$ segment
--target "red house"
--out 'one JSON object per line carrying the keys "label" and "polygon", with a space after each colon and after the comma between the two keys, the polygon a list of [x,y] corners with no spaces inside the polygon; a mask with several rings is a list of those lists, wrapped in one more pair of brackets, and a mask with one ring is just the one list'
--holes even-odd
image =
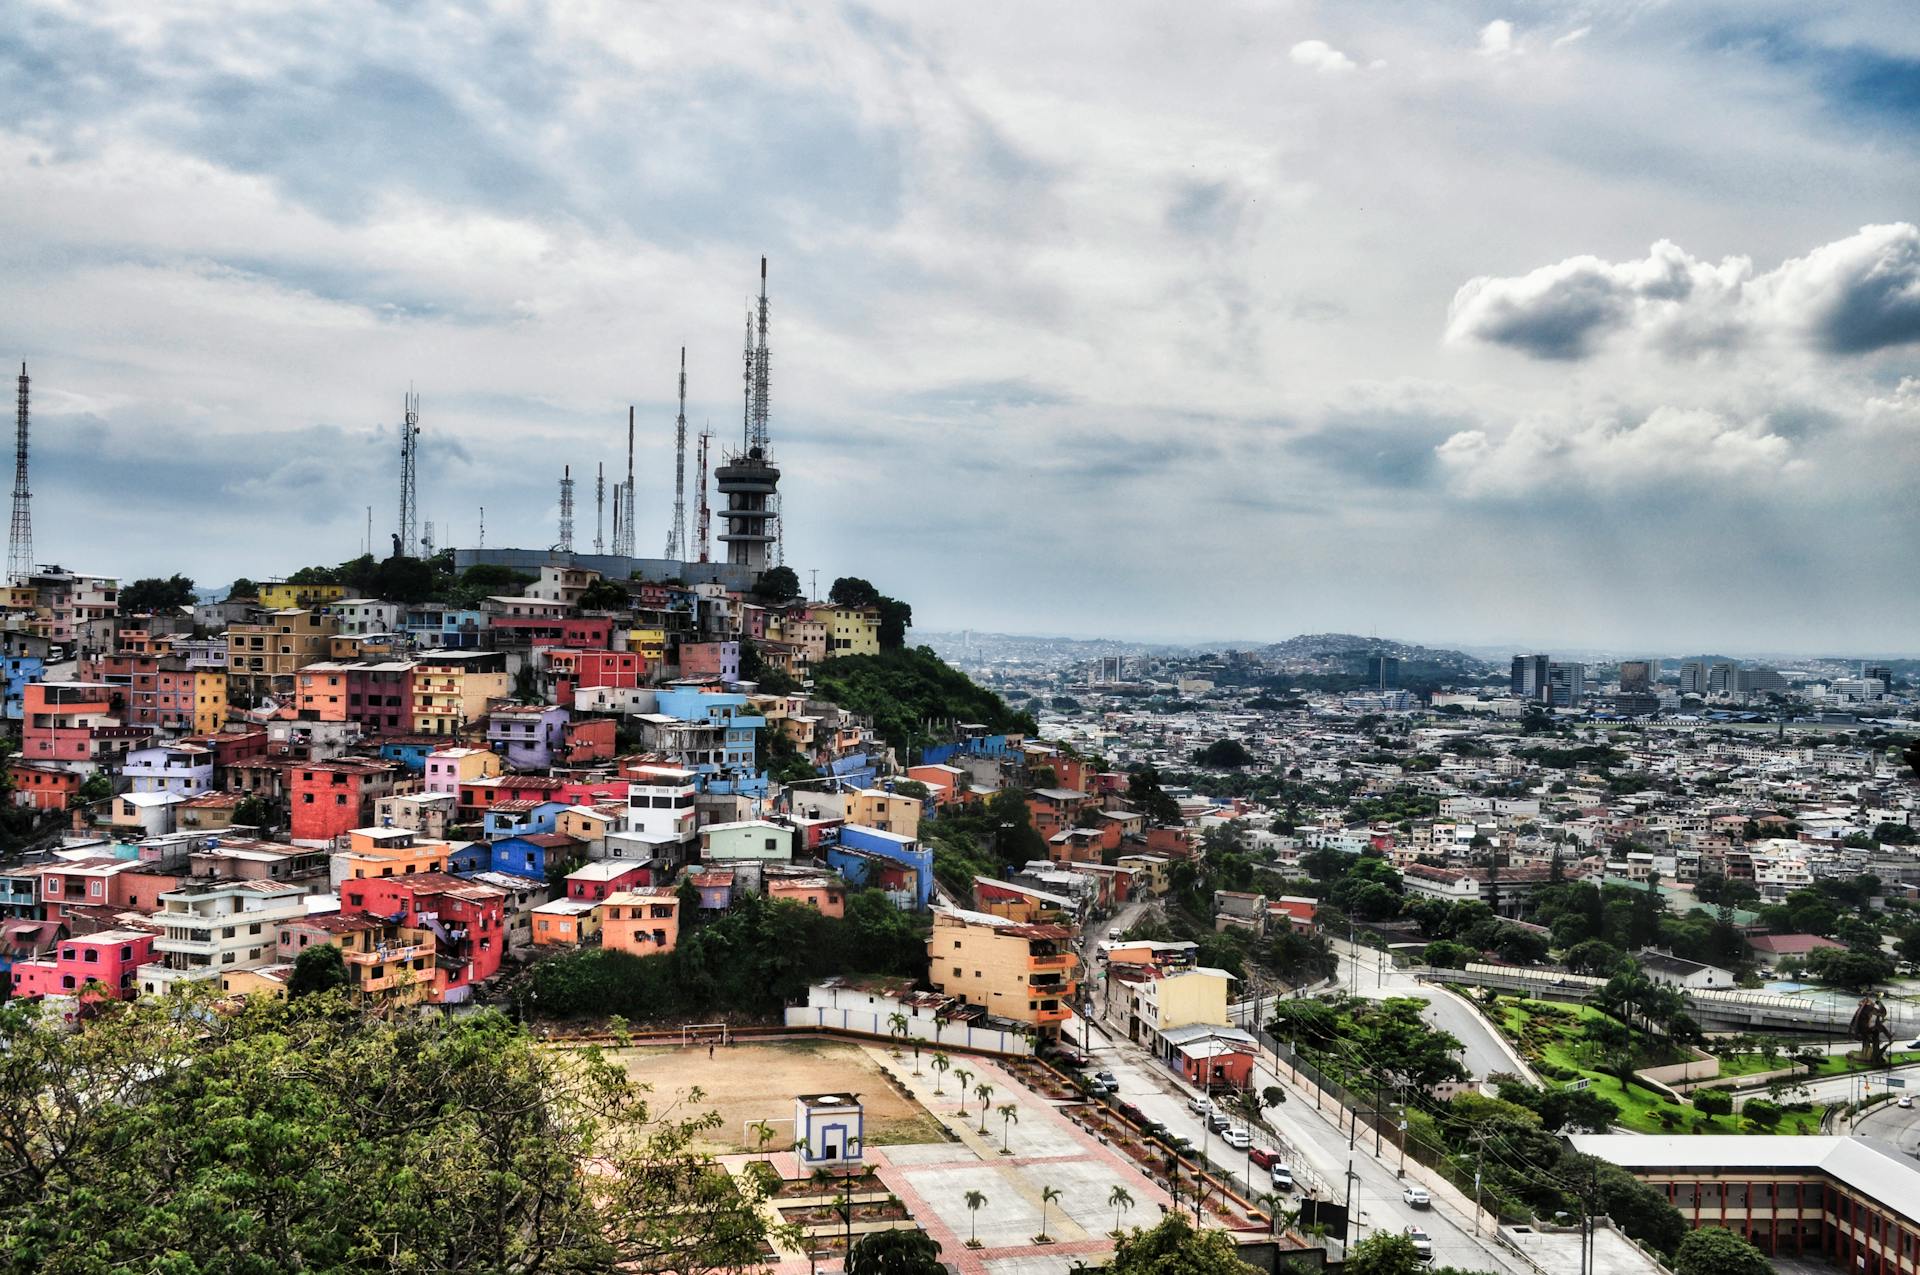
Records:
{"label": "red house", "polygon": [[[615,756],[617,745],[617,723],[611,717],[570,720],[564,725],[561,752],[555,761],[567,765],[582,765],[596,761],[609,760]],[[624,802],[626,795],[623,791],[618,798]]]}
{"label": "red house", "polygon": [[556,701],[564,705],[571,704],[574,690],[585,688],[636,688],[646,684],[648,664],[644,654],[638,651],[585,650],[551,647],[546,649],[547,669]]}
{"label": "red house", "polygon": [[615,893],[654,885],[652,863],[621,860],[600,860],[588,864],[566,876],[567,897],[576,900],[598,902]]}
{"label": "red house", "polygon": [[303,762],[289,769],[290,834],[294,841],[325,842],[353,829],[374,826],[376,801],[399,792],[405,766],[397,762],[343,759],[330,762]]}
{"label": "red house", "polygon": [[460,1003],[471,999],[474,986],[497,975],[507,942],[504,890],[433,871],[416,875],[346,881],[341,886],[341,913],[348,915],[369,915],[427,929],[436,936],[436,968],[432,999],[439,1003]]}
{"label": "red house", "polygon": [[77,794],[83,781],[81,773],[16,760],[7,767],[13,804],[44,810],[62,810],[67,808],[73,795]]}
{"label": "red house", "polygon": [[130,930],[107,930],[64,941],[50,959],[15,962],[12,968],[12,994],[16,997],[56,995],[78,995],[90,983],[99,983],[106,999],[132,1000],[138,992],[135,977],[138,966],[151,962],[154,933]]}

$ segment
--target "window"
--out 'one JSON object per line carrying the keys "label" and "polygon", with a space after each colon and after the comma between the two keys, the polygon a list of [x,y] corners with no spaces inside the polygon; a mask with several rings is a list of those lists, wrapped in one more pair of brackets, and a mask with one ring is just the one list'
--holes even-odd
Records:
{"label": "window", "polygon": [[88,963],[97,963],[99,959],[98,949],[92,948],[87,948],[84,952],[84,960]]}
{"label": "window", "polygon": [[76,981],[74,975],[63,975],[61,982],[62,989],[73,989],[76,985]]}
{"label": "window", "polygon": [[228,952],[221,955],[221,964],[230,964],[235,963],[237,954],[233,952]]}

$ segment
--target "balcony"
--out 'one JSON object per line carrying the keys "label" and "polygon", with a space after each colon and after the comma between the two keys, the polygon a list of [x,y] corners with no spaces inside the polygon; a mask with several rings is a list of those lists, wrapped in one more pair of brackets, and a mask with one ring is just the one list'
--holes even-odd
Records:
{"label": "balcony", "polygon": [[1029,956],[1027,964],[1028,971],[1065,971],[1074,967],[1079,959],[1072,953],[1059,953],[1057,954],[1035,954]]}

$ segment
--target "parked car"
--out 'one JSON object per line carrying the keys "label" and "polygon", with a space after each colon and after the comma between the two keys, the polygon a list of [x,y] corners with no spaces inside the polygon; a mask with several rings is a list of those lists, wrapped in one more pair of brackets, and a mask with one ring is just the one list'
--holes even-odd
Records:
{"label": "parked car", "polygon": [[1250,1158],[1254,1164],[1262,1168],[1269,1168],[1279,1162],[1278,1152],[1262,1147],[1253,1147],[1250,1152]]}
{"label": "parked car", "polygon": [[1096,1098],[1103,1097],[1112,1092],[1108,1086],[1097,1080],[1087,1082],[1086,1089],[1088,1096]]}
{"label": "parked car", "polygon": [[1217,1110],[1212,1110],[1207,1114],[1206,1123],[1217,1134],[1225,1134],[1231,1126],[1231,1122],[1225,1114]]}
{"label": "parked car", "polygon": [[1222,1138],[1231,1147],[1237,1150],[1249,1150],[1251,1143],[1250,1134],[1245,1129],[1230,1128],[1222,1132]]}
{"label": "parked car", "polygon": [[1914,1105],[1914,1100],[1912,1096],[1908,1095],[1903,1095],[1897,1099],[1897,1106],[1904,1109],[1911,1109]]}
{"label": "parked car", "polygon": [[1416,1185],[1409,1184],[1403,1191],[1403,1199],[1409,1206],[1422,1209],[1431,1207],[1431,1196],[1426,1188]]}
{"label": "parked car", "polygon": [[1163,1144],[1179,1154],[1190,1155],[1194,1152],[1194,1146],[1190,1139],[1177,1135],[1173,1135],[1163,1138]]}
{"label": "parked car", "polygon": [[1136,1124],[1142,1124],[1145,1120],[1144,1115],[1138,1107],[1129,1102],[1121,1101],[1115,1104],[1116,1109],[1125,1117]]}
{"label": "parked car", "polygon": [[1293,1176],[1288,1165],[1276,1161],[1269,1166],[1270,1180],[1274,1190],[1291,1192],[1295,1186]]}
{"label": "parked car", "polygon": [[1188,1100],[1187,1106],[1194,1114],[1204,1116],[1212,1109],[1212,1104],[1206,1096],[1194,1096]]}
{"label": "parked car", "polygon": [[1055,1047],[1053,1054],[1062,1065],[1077,1068],[1084,1068],[1091,1062],[1090,1058],[1078,1049],[1063,1045]]}
{"label": "parked car", "polygon": [[1404,1228],[1404,1234],[1412,1243],[1420,1260],[1429,1263],[1433,1260],[1434,1252],[1431,1237],[1419,1225],[1410,1225]]}
{"label": "parked car", "polygon": [[1105,1084],[1110,1088],[1117,1090],[1118,1086],[1118,1082],[1113,1073],[1109,1071],[1103,1070],[1095,1073],[1095,1079]]}

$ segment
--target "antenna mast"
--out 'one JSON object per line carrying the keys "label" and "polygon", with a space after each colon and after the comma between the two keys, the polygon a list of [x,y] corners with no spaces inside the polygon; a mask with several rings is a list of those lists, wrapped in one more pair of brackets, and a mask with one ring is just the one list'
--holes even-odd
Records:
{"label": "antenna mast", "polygon": [[31,520],[31,494],[29,486],[29,411],[30,379],[24,361],[18,381],[16,456],[16,474],[13,497],[8,566],[9,580],[14,583],[31,574],[34,568]]}
{"label": "antenna mast", "polygon": [[678,386],[679,411],[676,420],[676,443],[675,496],[673,522],[669,535],[666,556],[670,561],[684,561],[686,550],[685,478],[687,426],[685,414],[686,388],[686,351],[684,345],[681,349],[681,359]]}
{"label": "antenna mast", "polygon": [[763,255],[761,263],[761,288],[758,300],[758,336],[754,357],[749,448],[759,447],[764,457],[768,446],[769,386],[770,361],[767,343],[768,325],[767,260]]}
{"label": "antenna mast", "polygon": [[753,338],[753,313],[748,309],[746,317],[743,359],[744,363],[743,378],[743,450],[751,448],[753,441],[753,403],[755,380],[755,352]]}
{"label": "antenna mast", "polygon": [[559,525],[559,541],[557,547],[561,552],[570,554],[573,549],[573,492],[574,484],[570,474],[570,465],[563,467],[563,477],[560,484]]}
{"label": "antenna mast", "polygon": [[708,469],[709,441],[713,437],[710,428],[704,428],[698,437],[697,537],[697,560],[702,563],[709,562],[710,544],[710,510],[707,479]]}
{"label": "antenna mast", "polygon": [[416,478],[417,444],[420,428],[418,418],[418,395],[410,389],[406,395],[402,432],[401,490],[398,535],[398,554],[404,557],[415,557],[417,548],[417,501]]}
{"label": "antenna mast", "polygon": [[633,461],[635,429],[634,418],[634,408],[630,404],[629,411],[626,476],[619,502],[622,508],[622,539],[619,553],[627,557],[634,557],[636,544]]}
{"label": "antenna mast", "polygon": [[594,540],[594,551],[596,555],[604,554],[604,511],[605,495],[604,462],[598,462],[596,481],[596,532]]}
{"label": "antenna mast", "polygon": [[478,547],[484,548],[485,542],[485,509],[483,505],[479,507],[479,524]]}

